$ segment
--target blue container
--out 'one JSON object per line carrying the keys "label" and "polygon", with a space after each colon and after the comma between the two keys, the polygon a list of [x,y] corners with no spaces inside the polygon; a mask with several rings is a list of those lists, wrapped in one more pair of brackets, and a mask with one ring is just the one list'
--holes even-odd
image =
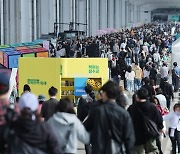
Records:
{"label": "blue container", "polygon": [[15,51],[5,52],[4,51],[3,58],[3,65],[8,68],[18,68],[18,60],[20,56],[21,58],[21,54],[17,51],[13,50]]}
{"label": "blue container", "polygon": [[9,62],[9,68],[18,68],[18,59],[22,56],[20,55],[12,55],[14,56],[9,56],[9,60],[8,58]]}
{"label": "blue container", "polygon": [[1,49],[2,52],[8,52],[15,51],[15,49],[13,48],[4,48],[6,49]]}

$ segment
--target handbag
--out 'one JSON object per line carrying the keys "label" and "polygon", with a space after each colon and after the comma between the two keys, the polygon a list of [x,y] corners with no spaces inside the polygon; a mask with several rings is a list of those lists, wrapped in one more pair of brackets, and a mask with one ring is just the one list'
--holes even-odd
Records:
{"label": "handbag", "polygon": [[112,130],[109,117],[107,113],[107,111],[105,111],[106,117],[107,117],[108,125],[109,126],[108,129],[108,138],[106,144],[105,150],[105,154],[125,154],[125,148],[122,143],[120,143],[116,141],[113,139],[111,130]]}
{"label": "handbag", "polygon": [[148,138],[155,139],[160,135],[159,131],[155,122],[150,119],[150,118],[145,115],[144,114],[138,106],[137,107],[138,111],[139,111],[143,118],[145,133],[145,134]]}

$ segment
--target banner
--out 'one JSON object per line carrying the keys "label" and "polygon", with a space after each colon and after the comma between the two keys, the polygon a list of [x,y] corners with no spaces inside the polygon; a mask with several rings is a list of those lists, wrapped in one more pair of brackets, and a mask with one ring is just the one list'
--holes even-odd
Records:
{"label": "banner", "polygon": [[86,83],[88,79],[89,78],[75,78],[74,81],[74,95],[77,96],[81,96],[86,94],[85,89]]}

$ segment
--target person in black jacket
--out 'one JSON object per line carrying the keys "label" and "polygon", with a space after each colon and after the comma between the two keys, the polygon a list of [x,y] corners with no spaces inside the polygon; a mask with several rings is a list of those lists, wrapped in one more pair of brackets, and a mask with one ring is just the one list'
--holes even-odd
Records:
{"label": "person in black jacket", "polygon": [[139,65],[142,70],[143,70],[146,64],[146,60],[143,54],[141,56],[141,60],[139,61]]}
{"label": "person in black jacket", "polygon": [[[84,95],[80,98],[77,108],[77,116],[81,122],[83,122],[85,118],[89,115],[90,111],[96,106],[95,99],[95,95],[93,91],[93,87],[91,85],[87,85],[86,87],[85,85],[85,89],[86,95]],[[85,148],[86,154],[91,154],[91,146],[89,145],[85,145]]]}
{"label": "person in black jacket", "polygon": [[168,77],[165,77],[164,79],[164,83],[162,88],[163,94],[166,98],[167,102],[167,107],[170,111],[171,99],[171,98],[174,99],[173,89],[171,84],[168,83]]}
{"label": "person in black jacket", "polygon": [[119,67],[118,70],[121,77],[121,80],[124,80],[124,88],[127,89],[127,88],[126,84],[127,86],[125,75],[126,69],[127,71],[127,66],[125,62],[125,60],[120,57],[117,62],[117,66]]}
{"label": "person in black jacket", "polygon": [[144,88],[148,91],[148,95],[149,99],[152,99],[152,95],[153,97],[155,95],[155,91],[152,85],[150,85],[150,79],[146,77],[145,79],[144,77],[144,83],[146,84],[141,87]]}
{"label": "person in black jacket", "polygon": [[88,115],[91,110],[95,105],[95,95],[93,91],[93,87],[91,85],[87,85],[86,87],[85,85],[85,89],[86,95],[82,95],[82,96],[79,101],[77,108],[77,116],[79,119],[80,120],[83,122],[84,120]]}
{"label": "person in black jacket", "polygon": [[120,78],[120,67],[118,63],[115,67],[112,67],[111,72],[111,77],[113,80],[114,81],[118,83],[116,84],[119,84]]}
{"label": "person in black jacket", "polygon": [[154,80],[156,86],[157,74],[157,69],[155,67],[157,66],[154,64],[152,64],[152,68],[150,70],[150,75],[149,76],[151,80]]}
{"label": "person in black jacket", "polygon": [[158,149],[156,145],[156,139],[151,137],[152,136],[147,136],[145,128],[143,124],[144,119],[142,114],[143,114],[153,121],[157,126],[158,130],[162,130],[163,128],[163,121],[162,117],[160,113],[154,104],[150,103],[148,99],[148,92],[145,88],[141,88],[137,93],[137,102],[133,104],[128,108],[128,112],[130,113],[133,123],[135,132],[136,141],[134,150],[134,154],[144,154],[144,152],[149,153],[158,153]]}
{"label": "person in black jacket", "polygon": [[[133,149],[135,141],[134,132],[132,122],[130,117],[127,111],[117,105],[116,100],[116,99],[118,95],[118,88],[119,90],[118,84],[112,81],[108,81],[101,89],[101,93],[104,104],[101,105],[93,109],[90,114],[88,118],[84,123],[87,130],[87,131],[91,132],[91,137],[92,153],[95,154],[103,154],[107,153],[107,149],[110,138],[114,140],[120,148],[124,146],[122,145],[123,143],[127,154],[129,154],[133,153]],[[119,151],[119,154],[121,154],[122,151]]]}
{"label": "person in black jacket", "polygon": [[19,101],[19,107],[21,111],[21,115],[18,119],[18,120],[14,122],[10,125],[9,126],[10,129],[6,129],[5,134],[9,134],[5,136],[5,140],[6,140],[8,144],[9,154],[21,154],[25,153],[32,154],[48,154],[46,153],[55,154],[60,154],[62,153],[56,137],[49,125],[45,123],[41,123],[41,119],[38,110],[38,105],[39,105],[37,97],[33,94],[29,92],[22,95]]}
{"label": "person in black jacket", "polygon": [[52,86],[49,90],[48,92],[50,97],[50,98],[49,100],[44,102],[41,109],[41,115],[44,119],[44,121],[46,121],[51,117],[52,117],[55,112],[55,109],[58,102],[56,98],[56,96],[58,92],[58,90],[54,87]]}

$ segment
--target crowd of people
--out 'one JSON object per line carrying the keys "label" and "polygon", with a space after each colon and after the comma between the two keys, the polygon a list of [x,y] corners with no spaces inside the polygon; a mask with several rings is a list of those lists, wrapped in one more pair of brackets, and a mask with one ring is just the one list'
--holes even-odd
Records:
{"label": "crowd of people", "polygon": [[[170,70],[166,61],[170,56],[172,44],[175,39],[171,34],[171,29],[174,25],[178,32],[180,25],[164,24],[159,25],[153,24],[149,24],[133,29],[106,35],[99,37],[91,37],[84,40],[74,41],[72,45],[65,42],[59,43],[59,49],[56,53],[56,57],[97,57],[108,58],[110,74],[110,80],[101,87],[97,97],[91,85],[86,85],[85,90],[86,94],[79,98],[76,112],[74,108],[74,104],[69,98],[56,99],[58,92],[57,87],[50,87],[48,91],[50,98],[47,100],[43,94],[38,96],[34,95],[29,85],[24,85],[23,94],[15,99],[14,106],[10,105],[11,100],[8,99],[9,83],[9,78],[4,74],[0,74],[0,154],[73,154],[77,153],[78,140],[85,145],[86,154],[143,154],[145,153],[162,154],[161,139],[168,134],[172,144],[172,153],[176,154],[176,146],[180,154],[180,103],[175,104],[171,110],[172,103],[171,102],[174,97],[174,92],[179,91],[179,85],[180,69],[176,61],[172,64],[174,69]],[[165,121],[169,121],[169,129],[166,129],[166,125]],[[132,97],[132,103],[125,91],[129,91],[129,96]],[[171,75],[173,86],[169,83]],[[123,79],[124,86],[120,84]]]}
{"label": "crowd of people", "polygon": [[[123,50],[128,52],[128,55],[123,55],[127,58],[126,62],[132,63],[132,52],[134,52],[134,58],[138,59],[139,49],[139,47],[145,46],[143,48],[143,54],[148,54],[154,52],[155,47],[156,45],[158,50],[162,51],[162,49],[165,48],[163,51],[167,50],[166,46],[171,47],[174,37],[173,39],[170,35],[172,32],[172,26],[176,28],[173,32],[177,34],[180,30],[180,25],[178,24],[171,23],[167,24],[162,24],[154,23],[152,24],[147,24],[140,27],[136,27],[131,29],[123,29],[119,32],[110,34],[100,35],[102,36],[89,37],[82,39],[71,40],[71,41],[59,39],[56,46],[51,45],[50,47],[52,56],[55,57],[67,57],[65,58],[71,57],[69,58],[78,57],[76,58],[85,57],[110,57],[111,53],[112,53],[116,56],[119,52],[119,51]],[[131,51],[133,47],[134,51]]]}

